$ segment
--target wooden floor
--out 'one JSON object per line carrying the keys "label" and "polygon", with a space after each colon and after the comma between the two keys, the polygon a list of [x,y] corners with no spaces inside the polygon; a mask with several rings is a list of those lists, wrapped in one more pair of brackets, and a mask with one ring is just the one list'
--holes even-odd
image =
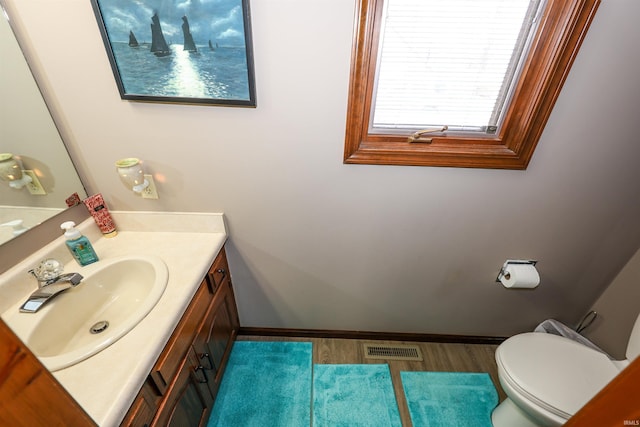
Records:
{"label": "wooden floor", "polygon": [[[437,371],[460,372],[484,372],[489,373],[498,392],[500,402],[506,397],[499,384],[496,365],[494,356],[497,345],[481,344],[464,344],[412,342],[359,340],[353,339],[310,338],[287,338],[255,336],[239,336],[237,340],[274,341],[304,341],[313,343],[313,363],[336,364],[352,363],[356,364],[379,363],[388,363],[390,370],[403,426],[412,426],[400,379],[400,371]],[[364,343],[385,344],[400,344],[419,345],[424,361],[408,361],[373,359],[365,358]]]}

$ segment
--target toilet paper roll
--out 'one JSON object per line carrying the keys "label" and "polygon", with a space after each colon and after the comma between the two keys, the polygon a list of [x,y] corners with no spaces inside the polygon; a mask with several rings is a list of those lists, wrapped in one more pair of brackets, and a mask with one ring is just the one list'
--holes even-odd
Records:
{"label": "toilet paper roll", "polygon": [[540,279],[538,272],[533,264],[508,264],[504,271],[504,273],[500,280],[503,285],[507,288],[534,288],[539,285]]}

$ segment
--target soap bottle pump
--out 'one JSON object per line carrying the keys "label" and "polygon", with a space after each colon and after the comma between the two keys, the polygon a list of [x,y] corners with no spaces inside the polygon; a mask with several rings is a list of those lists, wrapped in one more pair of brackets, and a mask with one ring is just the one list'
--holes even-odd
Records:
{"label": "soap bottle pump", "polygon": [[64,236],[67,238],[66,244],[74,258],[81,266],[85,266],[94,262],[97,262],[99,259],[92,246],[89,240],[76,229],[74,228],[76,224],[72,221],[63,222],[60,227],[65,230]]}

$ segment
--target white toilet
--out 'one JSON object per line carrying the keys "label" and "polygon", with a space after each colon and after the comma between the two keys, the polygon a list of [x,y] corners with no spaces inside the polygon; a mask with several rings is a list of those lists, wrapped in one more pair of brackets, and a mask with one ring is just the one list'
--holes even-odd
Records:
{"label": "white toilet", "polygon": [[613,361],[605,354],[564,337],[551,334],[535,332],[516,335],[503,342],[496,351],[496,358],[499,379],[507,398],[492,412],[492,422],[495,427],[552,427],[562,425],[594,396],[640,353],[640,314],[634,325],[626,350],[626,360]]}

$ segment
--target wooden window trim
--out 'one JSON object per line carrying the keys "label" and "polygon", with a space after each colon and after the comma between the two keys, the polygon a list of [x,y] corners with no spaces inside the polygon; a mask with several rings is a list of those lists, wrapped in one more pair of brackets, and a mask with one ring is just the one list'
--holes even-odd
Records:
{"label": "wooden window trim", "polygon": [[368,164],[526,169],[571,66],[599,5],[601,0],[549,0],[541,17],[541,22],[535,36],[512,101],[498,135],[482,138],[451,135],[433,136],[431,143],[409,143],[406,135],[369,133],[369,119],[371,112],[379,32],[384,0],[357,0],[352,50],[344,157],[344,164]]}

